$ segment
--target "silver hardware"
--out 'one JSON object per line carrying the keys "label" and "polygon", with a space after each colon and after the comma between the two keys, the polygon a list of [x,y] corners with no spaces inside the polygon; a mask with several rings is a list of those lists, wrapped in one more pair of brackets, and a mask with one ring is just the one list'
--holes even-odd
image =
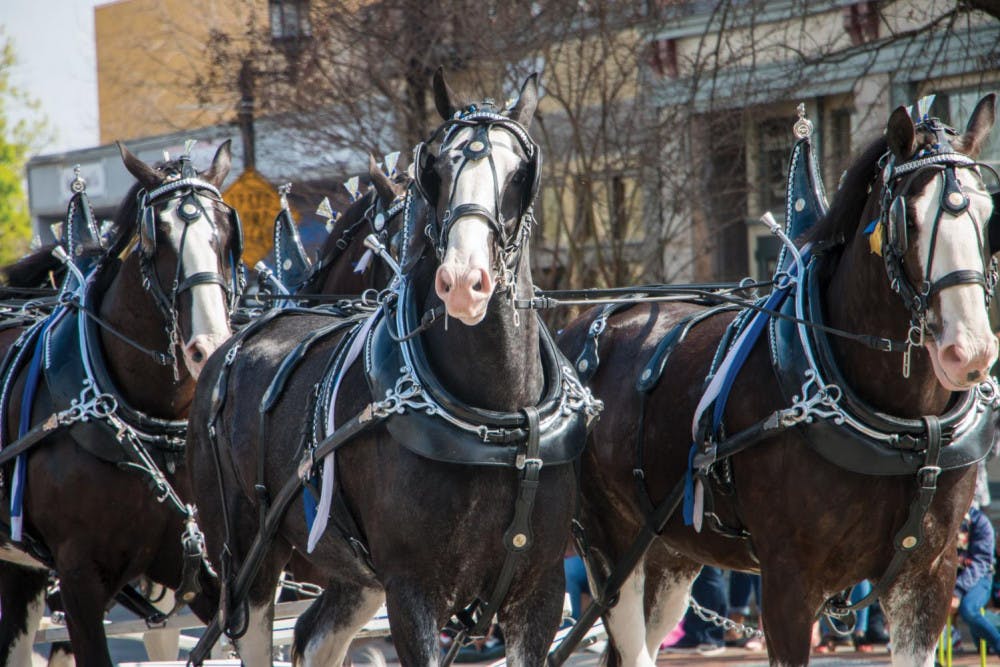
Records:
{"label": "silver hardware", "polygon": [[782,426],[789,427],[803,422],[810,423],[817,419],[829,419],[839,425],[844,423],[846,417],[839,405],[842,394],[840,387],[834,384],[818,384],[815,372],[811,369],[807,369],[804,373],[805,380],[801,388],[801,395],[792,396],[792,405],[788,408],[777,411],[774,415]]}
{"label": "silver hardware", "polygon": [[81,165],[77,164],[73,167],[74,177],[70,184],[71,191],[75,193],[80,193],[86,191],[86,180],[81,177]]}
{"label": "silver hardware", "polygon": [[726,631],[731,631],[742,634],[745,637],[750,638],[763,639],[764,635],[763,631],[748,625],[736,622],[698,604],[693,598],[689,596],[688,603],[693,612],[702,620]]}
{"label": "silver hardware", "polygon": [[797,198],[794,204],[794,208],[796,212],[800,212],[804,210],[805,206],[805,200],[802,198]]}
{"label": "silver hardware", "polygon": [[[284,210],[289,210],[288,196],[293,185],[289,182],[279,186],[278,190],[280,199],[280,207]],[[325,197],[324,202],[328,208],[329,206],[329,202]],[[321,208],[323,204],[321,203]]]}
{"label": "silver hardware", "polygon": [[804,103],[799,103],[797,107],[798,120],[793,124],[793,133],[796,138],[801,139],[807,138],[812,134],[813,128],[813,124],[806,116],[806,111]]}

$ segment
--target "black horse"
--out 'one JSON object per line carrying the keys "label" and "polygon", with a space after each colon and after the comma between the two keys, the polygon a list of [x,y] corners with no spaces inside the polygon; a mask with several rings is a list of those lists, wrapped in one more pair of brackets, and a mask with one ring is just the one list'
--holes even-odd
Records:
{"label": "black horse", "polygon": [[373,251],[365,246],[366,237],[373,233],[385,247],[391,246],[398,233],[402,210],[402,201],[409,179],[404,177],[390,178],[371,159],[368,172],[373,187],[351,204],[336,221],[318,254],[318,259],[300,285],[288,285],[290,291],[304,294],[341,295],[358,295],[368,290],[382,290],[391,282],[392,272],[385,263],[364,255]]}
{"label": "black horse", "polygon": [[[423,146],[416,167],[418,185],[433,207],[424,205],[416,187],[408,191],[400,279],[393,294],[371,319],[346,320],[287,312],[219,351],[210,361],[196,397],[187,451],[210,550],[228,583],[222,613],[231,634],[245,664],[270,665],[271,600],[279,572],[294,550],[324,576],[325,594],[298,620],[294,651],[299,664],[341,664],[352,637],[385,599],[396,644],[404,664],[437,664],[439,628],[476,599],[467,622],[479,633],[496,613],[505,632],[510,660],[517,664],[540,664],[558,623],[563,595],[562,555],[575,502],[573,460],[583,442],[584,408],[593,406],[535,318],[518,319],[513,299],[530,296],[529,234],[539,153],[526,131],[538,100],[535,77],[525,82],[518,103],[506,112],[471,105],[458,112],[440,74],[435,79],[436,104],[444,119],[437,156]],[[305,501],[290,503],[314,456],[320,458],[334,441],[346,444],[324,462],[317,521],[330,520],[330,530],[321,538],[314,522],[312,545]],[[243,609],[239,585],[251,571],[245,561],[259,530],[266,538],[275,528],[251,581],[247,609]],[[359,330],[364,339],[341,335],[347,328]],[[323,490],[333,495],[327,510]],[[343,434],[361,433],[346,442]]]}
{"label": "black horse", "polygon": [[[598,348],[600,364],[589,385],[610,409],[593,433],[583,466],[584,520],[594,574],[602,580],[638,536],[659,529],[654,515],[665,516],[685,498],[686,519],[694,524],[704,516],[705,527],[698,533],[676,511],[622,587],[619,600],[604,616],[612,639],[607,662],[614,665],[653,665],[659,641],[687,608],[687,589],[703,563],[763,574],[763,623],[772,665],[807,665],[811,625],[821,610],[840,615],[850,611],[835,595],[863,579],[872,579],[891,624],[894,665],[932,665],[934,644],[947,615],[955,578],[957,529],[973,493],[976,460],[984,457],[995,437],[996,387],[986,375],[997,356],[997,342],[989,326],[986,307],[996,279],[986,242],[992,204],[975,158],[994,122],[995,96],[989,95],[976,108],[963,135],[925,117],[917,126],[903,107],[891,115],[885,137],[872,143],[849,169],[829,211],[806,238],[794,292],[786,298],[782,316],[751,348],[743,366],[727,366],[726,345],[751,326],[755,313],[714,312],[694,305],[643,304],[610,315],[603,335],[593,323],[608,314],[588,313],[569,327],[560,346],[573,358],[592,361]],[[833,328],[836,337],[816,328],[821,323]],[[795,315],[809,323],[799,326],[786,318]]]}
{"label": "black horse", "polygon": [[[183,461],[184,422],[199,372],[214,349],[230,335],[229,312],[240,288],[237,270],[242,244],[238,218],[222,201],[218,191],[230,168],[229,142],[219,148],[209,169],[197,174],[187,157],[152,168],[121,147],[123,161],[137,181],[126,197],[115,219],[108,250],[86,278],[71,264],[63,307],[29,331],[0,331],[3,355],[0,433],[9,450],[30,442],[16,468],[9,463],[4,467],[5,501],[14,495],[22,498],[23,520],[3,513],[7,530],[0,551],[0,592],[4,608],[0,624],[0,653],[7,664],[28,664],[50,568],[57,572],[78,665],[111,666],[103,625],[105,606],[128,582],[142,575],[175,589],[185,583],[192,596],[199,585],[210,595],[192,599],[193,608],[205,618],[211,611],[213,582],[197,554],[197,532],[189,531],[187,568],[182,540],[194,511],[183,504],[189,493],[177,468]],[[52,267],[52,257],[37,255],[32,260],[43,274]],[[9,538],[20,523],[23,532],[18,541]]]}

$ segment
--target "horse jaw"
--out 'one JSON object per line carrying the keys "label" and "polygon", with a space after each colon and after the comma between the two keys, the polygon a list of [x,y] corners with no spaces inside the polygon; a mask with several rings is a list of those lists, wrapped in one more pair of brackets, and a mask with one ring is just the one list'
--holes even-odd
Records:
{"label": "horse jaw", "polygon": [[[943,289],[938,293],[937,306],[930,309],[929,324],[934,337],[924,342],[940,385],[951,391],[964,391],[984,380],[997,357],[997,340],[990,326],[983,287],[972,284],[963,284]],[[941,209],[930,279],[932,283],[956,270],[983,270],[981,238],[990,215],[992,203],[988,194],[978,186],[979,180],[973,177],[965,180],[964,192],[969,199],[968,211],[956,215]],[[941,178],[935,177],[923,192],[911,199],[922,227],[918,236],[918,246],[920,270],[923,276],[931,254],[932,233],[929,226],[938,214],[943,186]]]}

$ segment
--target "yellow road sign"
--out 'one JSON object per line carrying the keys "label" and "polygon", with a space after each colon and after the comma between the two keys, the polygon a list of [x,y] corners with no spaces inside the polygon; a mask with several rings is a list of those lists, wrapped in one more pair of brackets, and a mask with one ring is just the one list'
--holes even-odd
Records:
{"label": "yellow road sign", "polygon": [[226,203],[235,208],[239,213],[244,229],[244,250],[243,259],[246,264],[251,267],[269,253],[273,244],[273,224],[280,207],[278,190],[258,172],[251,169],[243,172],[237,179],[223,194]]}

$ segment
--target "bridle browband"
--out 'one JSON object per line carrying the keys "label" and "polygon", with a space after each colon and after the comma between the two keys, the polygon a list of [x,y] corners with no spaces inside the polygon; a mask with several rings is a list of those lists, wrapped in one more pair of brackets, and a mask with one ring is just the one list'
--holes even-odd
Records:
{"label": "bridle browband", "polygon": [[[137,193],[138,207],[138,225],[140,270],[144,289],[150,293],[165,322],[165,330],[170,341],[168,356],[177,376],[176,349],[181,343],[177,307],[177,300],[181,294],[199,285],[214,284],[221,287],[226,296],[224,300],[228,315],[233,312],[243,290],[245,278],[239,268],[242,251],[242,227],[236,210],[225,204],[217,187],[211,183],[198,177],[191,164],[188,155],[180,157],[180,177],[168,181],[148,192],[142,189]],[[231,275],[230,280],[217,271],[201,271],[183,277],[183,253],[189,227],[203,217],[214,229],[218,228],[214,219],[205,208],[199,196],[207,196],[215,202],[228,207],[231,225],[228,251]],[[176,209],[177,215],[184,224],[177,253],[177,262],[173,279],[169,292],[163,289],[155,268],[156,246],[156,207],[176,199],[180,200]]]}
{"label": "bridle browband", "polygon": [[[882,184],[879,218],[873,223],[881,226],[881,252],[891,287],[900,297],[911,316],[906,352],[904,356],[904,376],[909,376],[909,359],[912,349],[923,345],[927,329],[926,320],[931,298],[947,288],[962,285],[979,285],[983,288],[986,305],[991,301],[997,281],[997,261],[990,256],[987,225],[990,221],[977,222],[969,211],[969,200],[955,171],[963,167],[985,168],[997,174],[992,168],[954,150],[950,137],[956,133],[934,117],[920,121],[916,128],[932,133],[937,140],[908,161],[896,165],[892,152],[887,152],[880,161]],[[931,237],[926,266],[919,286],[913,284],[906,272],[904,259],[909,247],[905,197],[916,177],[929,171],[939,172],[944,182],[937,211],[929,230]],[[931,277],[940,223],[945,212],[958,218],[967,214],[979,238],[983,269],[957,269],[933,281]]]}
{"label": "bridle browband", "polygon": [[[455,133],[464,128],[473,128],[473,136],[462,149],[463,157],[452,180],[448,199],[449,205],[442,214],[440,222],[433,221],[426,226],[424,232],[436,252],[439,261],[443,261],[451,228],[458,219],[467,216],[481,216],[495,236],[500,249],[496,254],[494,267],[497,277],[497,292],[515,291],[521,252],[534,224],[533,205],[538,189],[541,165],[540,149],[520,123],[506,116],[473,105],[438,127],[427,140],[417,145],[414,152],[415,177],[414,182],[418,192],[428,204],[434,207],[436,198],[427,182],[436,156],[430,155],[428,146],[440,138],[439,155],[444,154]],[[528,187],[519,207],[516,225],[512,232],[508,232],[503,220],[501,183],[497,175],[489,133],[494,126],[506,130],[516,138],[528,161]],[[478,203],[467,203],[451,206],[458,180],[469,161],[488,160],[492,174],[494,203],[492,210]],[[487,101],[483,106],[493,106]]]}

